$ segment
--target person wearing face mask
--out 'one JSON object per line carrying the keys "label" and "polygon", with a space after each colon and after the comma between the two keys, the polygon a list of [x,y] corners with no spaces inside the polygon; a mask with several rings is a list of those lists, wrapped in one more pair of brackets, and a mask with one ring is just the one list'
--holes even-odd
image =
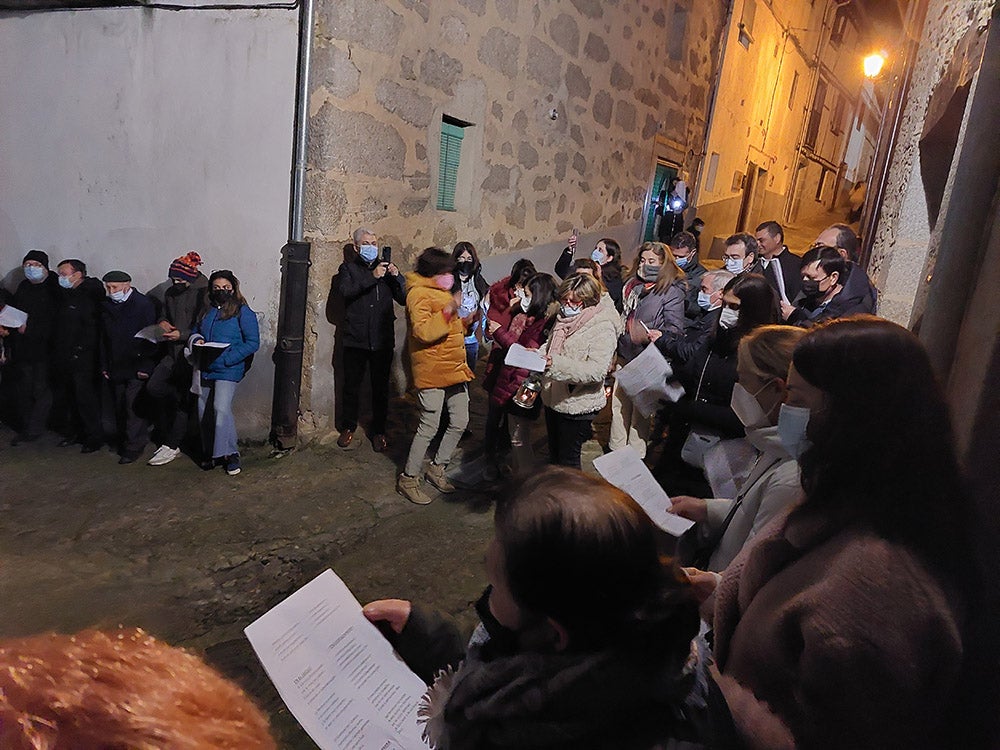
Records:
{"label": "person wearing face mask", "polygon": [[676,233],[670,240],[669,247],[679,268],[684,271],[688,287],[685,305],[685,315],[689,318],[700,317],[701,310],[698,304],[698,294],[703,276],[708,270],[700,263],[696,237],[687,231]]}
{"label": "person wearing face mask", "polygon": [[12,306],[28,314],[28,322],[10,338],[14,376],[17,382],[16,393],[20,424],[18,433],[11,441],[12,446],[36,440],[46,431],[53,400],[50,353],[58,304],[59,287],[56,276],[50,272],[48,255],[42,250],[29,250],[22,262],[23,280],[19,284],[11,302]]}
{"label": "person wearing face mask", "polygon": [[203,316],[208,304],[208,279],[198,269],[203,260],[197,252],[190,252],[172,261],[168,269],[168,275],[171,285],[165,292],[164,314],[159,323],[164,343],[164,351],[147,384],[147,392],[155,403],[155,422],[154,435],[160,444],[147,463],[152,466],[164,465],[179,457],[181,444],[187,433],[193,404],[191,397],[192,367],[184,356],[183,351],[197,321]]}
{"label": "person wearing face mask", "polygon": [[600,304],[602,291],[599,281],[593,275],[581,273],[570,276],[560,285],[557,295],[560,305],[546,348],[548,366],[543,374],[541,395],[544,405],[551,463],[580,469],[581,447],[592,435],[592,421],[608,401],[604,381],[612,361],[617,343],[620,319],[614,310]]}
{"label": "person wearing face mask", "polygon": [[79,259],[68,259],[59,263],[57,270],[60,289],[58,310],[56,316],[52,351],[54,378],[65,411],[61,422],[63,439],[58,446],[65,447],[82,444],[82,453],[93,453],[100,448],[104,440],[98,379],[98,362],[102,304],[106,297],[104,287],[99,279],[87,276],[87,265]]}
{"label": "person wearing face mask", "polygon": [[684,670],[699,623],[692,587],[670,559],[660,555],[657,529],[632,498],[604,481],[567,468],[551,467],[527,476],[496,499],[495,536],[485,553],[489,587],[475,606],[480,622],[466,646],[456,625],[442,615],[402,599],[369,602],[361,611],[383,632],[412,671],[429,686],[422,708],[428,719],[424,733],[429,747],[453,750],[654,750],[678,734],[680,711],[694,678]]}
{"label": "person wearing face mask", "polygon": [[[493,334],[496,344],[505,352],[515,343],[534,351],[543,347],[558,307],[556,282],[552,276],[540,273],[532,276],[526,283],[519,299],[519,311],[512,319],[508,326],[496,329]],[[515,473],[524,472],[532,466],[531,429],[540,412],[541,402],[537,400],[531,408],[525,408],[511,402],[523,382],[534,374],[525,369],[502,364],[494,387],[491,391],[487,421],[494,419],[499,422],[496,412],[507,414],[511,429],[510,439]],[[487,439],[484,444],[488,464],[483,478],[488,481],[496,481],[500,473],[497,441]]]}
{"label": "person wearing face mask", "polygon": [[754,265],[759,251],[757,241],[752,235],[745,233],[739,233],[730,236],[725,241],[725,249],[723,253],[723,258],[726,270],[736,275],[750,271]]}
{"label": "person wearing face mask", "polygon": [[484,319],[483,305],[489,291],[489,285],[481,275],[481,267],[476,250],[471,242],[460,241],[453,248],[452,257],[455,262],[455,274],[461,290],[462,298],[459,313],[466,328],[465,342],[468,367],[474,372],[479,350],[479,339],[482,334]]}
{"label": "person wearing face mask", "polygon": [[737,378],[737,355],[740,340],[759,326],[780,323],[777,296],[762,275],[744,274],[735,277],[724,288],[716,328],[694,354],[674,371],[687,392],[669,410],[669,432],[664,451],[654,473],[671,496],[678,494],[706,497],[711,491],[703,473],[703,451],[720,440],[744,437],[744,427],[731,407],[732,394]]}
{"label": "person wearing face mask", "polygon": [[119,464],[130,464],[137,460],[144,450],[149,438],[149,423],[142,406],[137,410],[137,402],[154,368],[156,345],[134,335],[141,330],[156,323],[156,309],[151,299],[132,287],[132,277],[124,271],[117,270],[106,273],[102,278],[108,295],[102,304],[102,330],[101,367],[103,376],[111,386],[116,417]]}
{"label": "person wearing face mask", "polygon": [[842,282],[847,271],[847,263],[839,252],[831,247],[821,246],[810,249],[803,258],[801,289],[793,305],[782,303],[782,315],[787,322],[793,325],[808,327],[827,320],[857,314],[865,314],[871,311],[866,301],[845,294]]}
{"label": "person wearing face mask", "polygon": [[358,228],[353,237],[356,254],[341,264],[338,274],[340,293],[344,301],[344,319],[339,331],[343,341],[343,391],[340,432],[337,442],[339,447],[346,448],[350,445],[358,425],[362,381],[367,367],[371,389],[372,420],[368,434],[375,452],[384,452],[388,446],[386,431],[390,393],[389,387],[395,343],[396,304],[405,305],[404,281],[397,266],[385,258],[380,258],[375,234],[368,228]]}
{"label": "person wearing face mask", "polygon": [[[592,261],[599,267],[601,281],[619,313],[623,310],[624,299],[623,292],[624,283],[621,259],[621,249],[618,242],[610,238],[602,238],[595,245],[587,259]],[[561,279],[566,279],[574,270],[574,256],[576,252],[578,239],[574,229],[574,234],[570,237],[568,246],[564,249],[555,266],[556,275]]]}
{"label": "person wearing face mask", "polygon": [[[233,407],[233,402],[238,385],[245,376],[260,345],[259,326],[256,313],[250,308],[241,292],[238,278],[229,270],[214,271],[209,278],[209,304],[204,314],[194,327],[189,342],[189,350],[198,353],[200,368],[198,407],[203,453],[201,465],[204,470],[211,470],[220,462],[231,477],[242,473]],[[226,344],[224,349],[206,349],[205,343]]]}
{"label": "person wearing face mask", "polygon": [[[442,493],[454,492],[455,488],[446,475],[447,466],[469,421],[469,402],[468,383],[475,377],[467,362],[464,338],[467,331],[459,314],[462,303],[462,293],[456,288],[455,263],[451,255],[435,246],[424,250],[418,258],[415,271],[408,274],[406,305],[411,373],[421,410],[420,419],[403,471],[397,479],[397,492],[415,504],[426,505],[433,500],[421,489],[421,475]],[[433,460],[424,468],[427,450],[438,431],[445,411],[448,415],[448,424]]]}
{"label": "person wearing face mask", "polygon": [[[687,282],[684,271],[679,268],[669,247],[659,242],[646,242],[638,249],[635,273],[625,285],[624,330],[617,339],[617,363],[619,367],[625,366],[641,353],[649,343],[664,340],[680,340],[683,336],[685,303],[687,295]],[[634,409],[632,401],[618,386],[616,380],[611,397],[612,410],[609,449],[614,450],[630,445],[644,458],[650,431],[650,420]]]}
{"label": "person wearing face mask", "polygon": [[713,674],[744,741],[770,736],[775,747],[884,748],[996,747],[982,726],[996,718],[995,618],[986,590],[995,573],[979,552],[995,542],[977,537],[985,522],[964,487],[942,389],[919,338],[899,325],[866,315],[826,322],[808,331],[794,351],[777,428],[787,451],[799,457],[804,498],[760,532],[726,570],[715,592]]}
{"label": "person wearing face mask", "polygon": [[[747,440],[756,451],[750,473],[744,481],[736,498],[698,498],[681,495],[673,496],[670,512],[697,522],[699,526],[687,533],[696,537],[699,556],[704,559],[706,571],[721,572],[730,564],[742,547],[772,519],[799,499],[801,488],[798,465],[783,445],[777,427],[781,406],[787,395],[787,376],[793,350],[805,332],[789,326],[769,325],[756,328],[739,341],[737,366],[738,382],[734,385],[731,407],[743,425]],[[682,564],[692,564],[694,560],[682,560]]]}

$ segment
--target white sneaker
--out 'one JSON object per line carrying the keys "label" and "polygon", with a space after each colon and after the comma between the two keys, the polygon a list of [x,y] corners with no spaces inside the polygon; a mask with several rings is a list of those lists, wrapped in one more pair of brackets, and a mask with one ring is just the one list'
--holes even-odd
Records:
{"label": "white sneaker", "polygon": [[166,445],[161,445],[154,453],[147,463],[151,466],[157,466],[164,465],[172,461],[180,455],[180,448],[173,448]]}

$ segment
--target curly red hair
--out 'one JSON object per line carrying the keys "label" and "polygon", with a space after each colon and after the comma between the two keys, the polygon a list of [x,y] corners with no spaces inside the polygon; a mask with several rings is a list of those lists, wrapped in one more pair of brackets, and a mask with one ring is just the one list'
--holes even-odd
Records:
{"label": "curly red hair", "polygon": [[104,748],[128,748],[132,750],[273,750],[277,747],[269,732],[267,719],[241,689],[221,676],[194,655],[161,642],[141,630],[124,628],[112,631],[87,630],[75,635],[48,634],[0,641],[0,747],[10,750],[76,750]]}

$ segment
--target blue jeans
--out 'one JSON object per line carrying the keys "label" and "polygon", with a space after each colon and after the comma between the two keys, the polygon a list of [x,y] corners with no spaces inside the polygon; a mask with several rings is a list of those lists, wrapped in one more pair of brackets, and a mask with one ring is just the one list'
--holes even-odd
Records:
{"label": "blue jeans", "polygon": [[[203,446],[206,457],[219,458],[238,453],[237,436],[232,406],[233,400],[238,383],[233,381],[220,380],[202,381],[202,390],[198,400],[198,410]],[[211,418],[206,418],[207,412],[211,412]]]}
{"label": "blue jeans", "polygon": [[475,373],[476,363],[478,358],[479,342],[474,336],[465,338],[465,347],[468,367]]}

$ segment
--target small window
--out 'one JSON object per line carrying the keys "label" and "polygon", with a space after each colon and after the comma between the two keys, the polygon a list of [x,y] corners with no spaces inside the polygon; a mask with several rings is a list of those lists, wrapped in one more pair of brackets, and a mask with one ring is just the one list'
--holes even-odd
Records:
{"label": "small window", "polygon": [[749,49],[750,45],[753,40],[753,29],[756,6],[756,0],[745,0],[739,27],[738,41],[745,49]]}
{"label": "small window", "polygon": [[442,116],[440,150],[438,193],[436,206],[438,210],[455,211],[455,196],[458,177],[462,142],[464,135],[464,129],[472,124],[446,115]]}
{"label": "small window", "polygon": [[848,20],[848,5],[841,5],[838,9],[833,24],[830,40],[831,44],[838,46],[843,42]]}
{"label": "small window", "polygon": [[788,107],[790,110],[794,109],[794,101],[797,93],[797,89],[799,81],[799,75],[798,71],[793,71],[793,75],[788,102]]}
{"label": "small window", "polygon": [[706,191],[711,192],[715,191],[715,186],[719,163],[720,153],[712,152],[710,156],[708,168],[706,176],[705,185]]}
{"label": "small window", "polygon": [[846,102],[845,98],[842,94],[838,94],[832,115],[830,126],[831,132],[836,135],[840,135],[843,131],[843,125],[845,106]]}
{"label": "small window", "polygon": [[827,194],[829,184],[834,176],[834,174],[831,170],[824,168],[817,185],[817,189],[815,197],[815,202],[823,202]]}

